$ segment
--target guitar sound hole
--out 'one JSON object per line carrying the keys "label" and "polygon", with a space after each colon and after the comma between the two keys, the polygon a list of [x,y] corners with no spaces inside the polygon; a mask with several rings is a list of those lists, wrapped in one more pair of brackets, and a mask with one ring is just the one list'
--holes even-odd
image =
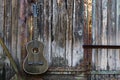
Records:
{"label": "guitar sound hole", "polygon": [[38,51],[38,48],[34,48],[32,49],[33,53],[38,53],[39,49]]}

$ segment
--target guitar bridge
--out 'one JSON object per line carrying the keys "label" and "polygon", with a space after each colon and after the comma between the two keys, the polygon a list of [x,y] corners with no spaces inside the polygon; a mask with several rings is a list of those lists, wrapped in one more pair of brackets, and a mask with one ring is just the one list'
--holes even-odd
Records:
{"label": "guitar bridge", "polygon": [[29,65],[43,65],[43,62],[28,62]]}

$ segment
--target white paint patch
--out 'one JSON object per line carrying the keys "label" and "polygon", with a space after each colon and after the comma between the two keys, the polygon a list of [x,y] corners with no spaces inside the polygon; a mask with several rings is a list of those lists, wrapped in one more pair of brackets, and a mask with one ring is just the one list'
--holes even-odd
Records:
{"label": "white paint patch", "polygon": [[54,40],[52,43],[52,53],[54,57],[66,57],[64,56],[65,52],[65,49],[60,47]]}
{"label": "white paint patch", "polygon": [[5,61],[4,59],[5,64],[9,64],[7,65],[10,66],[10,62],[8,58],[6,57]]}
{"label": "white paint patch", "polygon": [[76,47],[73,51],[73,65],[71,65],[75,67],[78,63],[81,63],[79,62],[81,58],[82,60],[83,58],[83,49],[81,49],[78,47]]}

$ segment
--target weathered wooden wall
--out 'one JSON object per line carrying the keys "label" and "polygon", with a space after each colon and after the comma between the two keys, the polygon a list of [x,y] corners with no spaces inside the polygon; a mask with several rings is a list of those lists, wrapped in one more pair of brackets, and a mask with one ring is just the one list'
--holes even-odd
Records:
{"label": "weathered wooden wall", "polygon": [[[1,0],[0,3],[0,36],[2,37],[12,56],[16,62],[18,67],[25,76],[30,80],[40,80],[41,76],[44,80],[57,80],[55,79],[64,80],[86,80],[83,73],[80,72],[84,70],[84,68],[89,69],[90,69],[91,64],[92,62],[92,73],[90,73],[94,75],[87,76],[89,80],[90,79],[93,80],[112,79],[119,80],[119,75],[96,75],[99,74],[114,74],[114,73],[118,74],[116,71],[120,69],[120,65],[119,50],[111,49],[103,49],[83,50],[82,45],[84,44],[103,45],[118,45],[120,44],[119,40],[119,16],[120,14],[119,9],[120,1],[118,0],[38,0],[39,4],[38,29],[39,27],[39,36],[38,40],[42,42],[45,46],[44,50],[45,52],[45,56],[49,64],[49,68],[47,72],[43,75],[33,76],[26,75],[23,71],[22,66],[23,61],[27,54],[25,46],[30,40],[32,40],[32,33],[31,29],[33,29],[32,23],[31,12],[31,3],[26,0]],[[11,65],[9,60],[4,53],[4,52],[1,46],[0,49],[0,70],[1,68],[0,75],[1,79],[5,80],[9,80],[15,73]],[[97,70],[98,72],[93,72]],[[106,72],[103,71],[108,71]],[[82,76],[83,78],[80,77]]]}
{"label": "weathered wooden wall", "polygon": [[[119,33],[120,35],[119,28],[119,14],[120,16],[119,11],[120,1],[118,0],[93,0],[92,23],[92,31],[93,37],[92,35],[93,41],[93,45],[120,45],[119,40],[120,40]],[[105,79],[112,80],[119,80],[119,75],[116,74],[120,74],[119,72],[120,66],[119,62],[120,60],[119,53],[119,49],[93,49],[92,55],[93,71],[98,71],[92,74],[95,74],[91,77],[92,79],[93,80],[103,79],[107,80]],[[99,74],[107,74],[105,75],[97,75]],[[113,75],[108,75],[108,74],[112,74]]]}
{"label": "weathered wooden wall", "polygon": [[[39,27],[39,36],[38,40],[40,40],[45,46],[45,56],[49,64],[49,69],[46,74],[42,76],[44,80],[54,80],[58,79],[63,80],[61,79],[72,80],[76,77],[72,74],[76,74],[81,71],[80,67],[83,62],[83,47],[82,49],[83,41],[83,35],[84,15],[84,9],[83,5],[84,1],[82,0],[38,0],[39,4],[38,29]],[[31,3],[26,0],[1,0],[0,3],[1,4],[0,11],[0,17],[1,15],[0,22],[0,33],[6,45],[11,53],[12,56],[16,62],[18,67],[22,72],[23,73],[22,67],[22,63],[27,54],[25,47],[25,46],[32,38],[32,34],[31,30],[34,26],[31,26],[32,20],[30,15],[31,11]],[[14,74],[14,70],[13,70],[9,60],[4,54],[2,47],[0,47],[0,59],[3,64],[5,71],[4,75],[1,75],[6,79],[4,80],[9,80]],[[36,76],[38,77],[31,76],[24,74],[30,80],[35,80],[40,79],[41,76]],[[64,74],[68,74],[72,76],[64,75],[62,74]],[[1,70],[3,71],[4,70],[2,66]],[[50,77],[49,74],[53,74]],[[63,77],[59,77],[60,74]],[[55,76],[54,74],[59,74]]]}

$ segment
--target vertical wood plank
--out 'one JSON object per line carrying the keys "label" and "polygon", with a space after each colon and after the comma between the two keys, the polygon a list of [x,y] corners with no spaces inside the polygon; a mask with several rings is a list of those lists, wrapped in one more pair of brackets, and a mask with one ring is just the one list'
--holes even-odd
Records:
{"label": "vertical wood plank", "polygon": [[[5,11],[5,5],[4,0],[1,0],[0,3],[0,12],[1,10],[0,14],[0,18],[1,16],[0,21],[0,37],[3,37],[3,28],[5,24],[4,25],[4,21],[5,13],[4,15]],[[5,56],[3,52],[3,49],[0,44],[0,75],[1,79],[5,80],[3,79],[5,79],[4,70],[3,66],[4,68],[4,64]]]}
{"label": "vertical wood plank", "polygon": [[50,58],[51,52],[51,20],[50,22],[51,18],[51,8],[50,10],[51,6],[51,0],[50,1],[44,0],[44,27],[43,25],[44,29],[44,45],[45,45],[44,49],[46,58],[50,64],[51,60]]}
{"label": "vertical wood plank", "polygon": [[[83,40],[84,44],[88,44],[86,45],[92,44],[92,36],[91,29],[92,23],[91,19],[92,13],[91,15],[92,5],[91,6],[92,2],[91,0],[85,0],[84,3],[85,8],[85,12],[84,16],[85,14],[85,19],[84,24],[85,22],[84,29],[84,38],[83,36],[84,39]],[[92,50],[90,49],[84,49],[84,69],[88,71],[88,74],[90,69],[91,69],[92,55]],[[89,76],[87,76],[87,79],[89,79]],[[85,74],[87,74],[86,72]]]}
{"label": "vertical wood plank", "polygon": [[[92,26],[93,24],[92,28],[93,32],[92,31],[93,35],[93,45],[97,45],[97,40],[98,42],[97,38],[98,34],[97,33],[97,21],[98,23],[97,18],[97,13],[96,13],[98,9],[97,9],[96,5],[98,4],[97,0],[92,1],[94,2],[93,5],[94,3],[93,9],[93,13],[95,14],[92,15],[94,19],[92,21]],[[94,65],[96,71],[98,63],[98,50],[94,50],[93,52],[95,53],[93,53],[94,57],[94,63],[95,67]]]}
{"label": "vertical wood plank", "polygon": [[49,3],[48,1],[44,0],[44,27],[43,25],[44,29],[44,48],[45,50],[44,51],[46,55],[45,55],[47,59],[48,55],[48,39],[49,35],[48,37],[49,33],[48,31],[49,29],[49,25],[48,21],[49,11],[48,7]]}
{"label": "vertical wood plank", "polygon": [[[5,18],[5,26],[3,28],[4,30],[3,31],[4,35],[3,33],[4,39],[4,41],[9,50],[11,50],[11,36],[10,38],[11,34],[11,16],[12,16],[11,12],[11,8],[12,4],[11,6],[11,1],[5,1],[5,5],[6,3],[5,7],[6,5],[5,9],[6,7],[5,11],[4,15],[5,13],[4,17],[5,16],[4,20]],[[6,59],[6,64],[9,64],[10,67],[10,63],[7,57]],[[7,7],[7,5],[8,5],[8,6]]]}
{"label": "vertical wood plank", "polygon": [[[67,26],[66,31],[66,58],[68,61],[68,65],[71,66],[72,66],[73,62],[72,64],[73,61],[72,54],[72,40],[70,38],[70,28],[69,30],[70,24],[69,20],[71,12],[70,7],[71,6],[70,2],[68,4],[68,0],[67,1],[66,3],[67,7],[66,9],[67,13],[67,23],[66,28]],[[69,14],[68,12],[69,9]],[[71,1],[72,2],[74,0]],[[71,22],[71,24],[72,24],[72,23]],[[71,34],[71,36],[72,36],[72,35]]]}
{"label": "vertical wood plank", "polygon": [[[112,32],[111,28],[112,26],[111,15],[112,17],[111,12],[112,7],[111,0],[108,0],[107,9],[108,7],[107,12],[108,13],[107,17],[108,21],[107,19],[107,36],[108,44],[112,44],[112,39],[111,38]],[[113,66],[115,65],[111,64],[113,63],[112,56],[113,58],[112,51],[110,48],[108,51],[108,55],[107,59],[108,57],[108,62],[107,67],[108,65],[107,69],[110,70],[111,70]],[[110,65],[114,65],[112,66]]]}
{"label": "vertical wood plank", "polygon": [[50,65],[52,61],[51,56],[52,52],[51,54],[52,50],[51,51],[52,45],[51,47],[52,43],[52,0],[49,0],[49,19],[48,17],[49,23],[49,39],[48,50],[48,54],[49,58],[48,61]]}
{"label": "vertical wood plank", "polygon": [[66,58],[67,58],[69,62],[68,61],[69,66],[73,66],[73,61],[74,63],[73,59],[74,55],[73,57],[73,29],[72,31],[73,27],[73,20],[72,22],[73,16],[72,18],[73,14],[73,8],[74,10],[73,6],[74,8],[73,3],[75,1],[71,0],[72,1],[68,0],[67,1],[67,23],[66,36],[66,50],[67,54],[66,52]]}
{"label": "vertical wood plank", "polygon": [[59,45],[58,43],[59,47],[59,49],[60,59],[61,57],[60,62],[60,66],[62,63],[62,67],[64,67],[68,64],[68,60],[66,58],[66,34],[67,20],[67,10],[66,12],[67,8],[66,5],[67,7],[67,2],[65,0],[61,0],[58,4],[58,9],[59,13],[58,17],[59,15],[59,23],[58,21],[59,25],[59,37],[58,35]]}
{"label": "vertical wood plank", "polygon": [[[120,38],[119,40],[120,36],[119,33],[120,35],[120,26],[119,28],[120,22],[120,10],[119,12],[120,6],[119,8],[120,4],[120,1],[118,0],[116,0],[116,45],[119,45],[120,43]],[[119,70],[120,68],[120,63],[119,65],[120,61],[120,50],[117,50],[116,53],[116,69]]]}
{"label": "vertical wood plank", "polygon": [[[17,28],[17,32],[18,30],[17,35],[17,56],[19,64],[21,64],[21,32],[20,21],[19,17],[20,19],[20,0],[18,0],[17,3],[18,9],[17,7],[18,14],[17,21],[18,19]],[[19,67],[21,67],[20,65]]]}
{"label": "vertical wood plank", "polygon": [[[88,44],[92,44],[92,0],[89,0],[88,3],[88,14],[86,15],[88,15],[87,19],[88,19],[87,25],[88,29]],[[90,70],[91,69],[92,57],[92,49],[88,49],[88,54],[87,52],[88,58],[87,62],[88,60],[87,66],[88,64],[88,69]]]}
{"label": "vertical wood plank", "polygon": [[11,6],[12,8],[12,2],[10,1],[5,1],[6,3],[6,7],[5,11],[6,9],[5,17],[5,21],[4,34],[4,39],[7,46],[11,51],[11,36],[10,38],[11,35],[11,30],[12,32],[11,28],[12,30],[11,25],[11,21],[12,15],[11,8],[12,10]]}
{"label": "vertical wood plank", "polygon": [[77,65],[78,63],[79,65],[82,60],[83,56],[83,47],[82,49],[83,41],[83,29],[84,23],[83,19],[84,21],[83,17],[84,19],[83,8],[83,3],[84,5],[83,0],[74,0],[74,4],[73,7],[75,8],[72,8],[74,12],[73,13],[74,17],[73,18],[73,35],[72,33],[73,37],[73,66]]}
{"label": "vertical wood plank", "polygon": [[11,36],[12,35],[11,37],[12,39],[11,43],[12,45],[11,44],[11,49],[12,51],[11,52],[14,59],[14,61],[15,59],[17,63],[18,63],[17,59],[18,61],[17,54],[17,39],[18,25],[18,6],[17,2],[18,4],[17,0],[12,0],[12,21],[11,26],[12,30],[11,28],[12,32]]}
{"label": "vertical wood plank", "polygon": [[[6,45],[10,52],[12,52],[12,44],[11,43],[12,39],[11,35],[12,37],[12,1],[10,0],[6,1],[8,0],[5,0],[5,7],[6,5],[5,9],[6,7],[5,11],[4,15],[5,13],[4,17],[5,16],[4,20],[5,18],[4,22],[5,20],[4,24],[5,22],[4,28],[4,32],[3,30],[4,36],[3,34],[4,38],[4,41]],[[6,70],[8,71],[5,71],[5,76],[6,74],[5,78],[8,79],[14,74],[14,72],[12,68],[9,60],[7,56],[6,55],[5,63],[5,67],[4,65],[5,69]],[[12,53],[11,54],[12,56]],[[9,70],[7,70],[7,69],[8,69]],[[10,75],[10,73],[11,73],[11,74]]]}
{"label": "vertical wood plank", "polygon": [[58,33],[59,35],[58,30],[58,26],[59,28],[58,23],[58,13],[60,13],[56,10],[58,9],[57,0],[53,0],[53,14],[52,18],[53,16],[52,23],[52,63],[53,67],[55,65],[54,62],[53,64],[54,60],[58,60],[56,62],[56,66],[59,66],[59,59],[57,59],[59,56],[58,41]]}
{"label": "vertical wood plank", "polygon": [[20,44],[21,48],[20,46],[21,50],[20,48],[21,52],[20,50],[21,54],[20,58],[21,56],[21,64],[20,69],[21,67],[21,72],[23,72],[22,66],[24,58],[25,58],[27,54],[26,50],[27,36],[27,24],[26,26],[27,13],[26,8],[27,10],[27,4],[26,0],[21,0],[20,3],[20,20],[19,24],[21,25],[19,25],[20,29],[19,27],[20,31]]}
{"label": "vertical wood plank", "polygon": [[[6,17],[4,18],[5,20],[4,19],[5,23],[4,21],[5,24],[3,28],[3,32],[4,34],[3,33],[4,38],[3,38],[5,43],[9,50],[11,50],[11,36],[10,38],[11,34],[11,15],[12,17],[11,10],[11,5],[12,7],[11,2],[10,0],[8,1],[5,0],[5,7],[6,5],[5,9],[6,7],[4,15]],[[10,76],[9,73],[12,72],[10,68],[11,66],[10,67],[10,62],[8,58],[6,57],[5,61],[5,65],[8,65],[4,67],[6,68],[4,69],[10,69],[4,74],[6,75],[5,78],[6,79],[10,78],[11,74]],[[4,53],[4,52],[3,51],[3,53]]]}
{"label": "vertical wood plank", "polygon": [[[0,18],[1,16],[0,21],[0,37],[3,37],[3,30],[5,26],[5,21],[4,21],[6,9],[5,11],[5,1],[1,0],[0,2],[1,6],[0,4],[0,12],[1,10],[0,14]],[[4,57],[3,50],[0,44],[0,58],[2,59]]]}
{"label": "vertical wood plank", "polygon": [[[102,13],[101,9],[102,5],[101,3],[102,1],[101,0],[97,0],[97,4],[96,5],[97,9],[96,13],[98,14],[96,14],[97,18],[96,16],[97,24],[97,28],[96,26],[97,31],[96,29],[97,37],[96,35],[97,44],[102,44],[101,41],[102,41],[101,38],[101,29],[102,23],[101,25],[102,21],[102,16],[101,11]],[[100,70],[101,66],[101,59],[100,61],[101,55],[101,49],[98,49],[98,58],[97,56],[98,60],[97,58],[98,62],[97,65],[98,63],[97,67],[97,70]],[[98,36],[99,36],[99,37],[98,38]],[[103,59],[103,58],[102,57],[102,59]]]}
{"label": "vertical wood plank", "polygon": [[[101,34],[102,36],[101,36],[101,39],[102,39],[102,44],[107,45],[109,43],[107,42],[107,28],[109,27],[107,26],[107,20],[108,20],[107,15],[108,13],[107,13],[108,8],[107,7],[108,0],[104,0],[102,1],[102,20],[104,21],[102,22],[102,29],[101,30],[102,30],[102,34]],[[101,58],[103,58],[101,59],[101,69],[106,70],[107,69],[108,63],[107,62],[108,60],[107,60],[107,50],[106,49],[102,49],[102,52],[100,53],[101,54]],[[101,53],[102,53],[102,54]]]}
{"label": "vertical wood plank", "polygon": [[[1,18],[0,19],[0,36],[3,37],[3,26],[5,25],[4,22],[5,13],[3,12],[7,11],[5,9],[5,1],[1,0],[0,3],[1,3],[0,8],[1,12],[0,13]],[[1,49],[1,48],[0,47],[0,49]]]}
{"label": "vertical wood plank", "polygon": [[[116,39],[116,35],[115,37],[116,34],[116,30],[115,21],[115,0],[113,3],[112,0],[109,0],[108,3],[108,44],[113,45],[115,45],[116,41],[115,43]],[[116,67],[115,60],[115,51],[113,48],[112,50],[108,50],[108,62],[109,66],[108,64],[110,70],[115,70],[115,65]]]}
{"label": "vertical wood plank", "polygon": [[[96,6],[95,8],[96,4],[96,0],[92,0],[92,5],[93,3],[92,8],[92,40],[93,40],[92,44],[95,45],[96,43],[95,37],[96,39],[95,35],[96,31],[95,33],[96,21],[96,15],[95,17],[96,13]],[[97,55],[96,57],[97,54],[95,49],[93,49],[92,52],[92,69],[95,70],[96,61]]]}
{"label": "vertical wood plank", "polygon": [[[88,17],[87,13],[88,3],[87,5],[87,0],[84,0],[84,34],[83,32],[84,36],[84,39],[83,37],[84,44],[86,44],[87,46],[88,42],[88,31],[87,28],[88,30],[87,25],[87,17]],[[87,49],[85,50],[84,48],[84,69],[88,68],[87,67],[86,64],[87,66],[87,54],[88,50]]]}

